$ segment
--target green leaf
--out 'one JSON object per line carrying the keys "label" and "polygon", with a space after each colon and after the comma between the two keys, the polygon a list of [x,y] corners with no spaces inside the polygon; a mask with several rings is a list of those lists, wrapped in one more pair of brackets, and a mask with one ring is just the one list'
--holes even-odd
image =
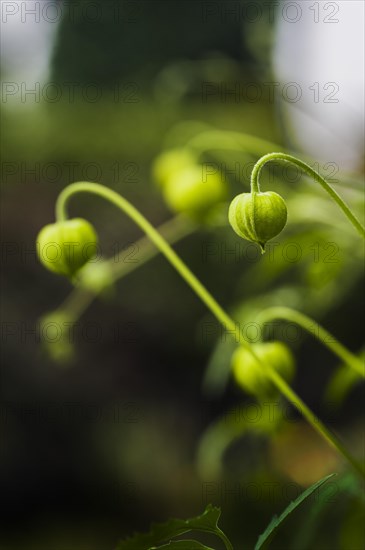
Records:
{"label": "green leaf", "polygon": [[194,540],[182,540],[178,541],[172,541],[167,544],[162,545],[164,546],[153,547],[149,550],[214,550],[214,549]]}
{"label": "green leaf", "polygon": [[169,540],[185,533],[195,530],[212,533],[223,539],[228,550],[232,550],[230,543],[218,526],[218,521],[221,513],[220,509],[209,504],[203,514],[193,518],[185,520],[177,519],[172,519],[164,523],[156,524],[152,524],[149,532],[144,534],[136,534],[130,538],[120,542],[116,550],[149,550],[159,544]]}
{"label": "green leaf", "polygon": [[328,503],[332,502],[340,497],[343,504],[348,498],[357,497],[360,501],[365,499],[361,484],[357,475],[352,472],[347,472],[339,478],[335,486],[336,492],[332,492],[334,488],[332,484],[326,485],[321,491],[313,505],[303,519],[299,527],[296,531],[290,546],[292,550],[304,550],[315,546],[314,539],[316,532],[320,529],[319,524],[325,514],[328,510]]}
{"label": "green leaf", "polygon": [[317,489],[331,478],[337,474],[330,474],[317,482],[305,490],[299,497],[289,504],[282,514],[278,517],[274,516],[264,532],[260,536],[257,542],[254,550],[262,550],[266,549],[273,538],[276,535],[277,531],[286,520],[291,513],[302,503]]}

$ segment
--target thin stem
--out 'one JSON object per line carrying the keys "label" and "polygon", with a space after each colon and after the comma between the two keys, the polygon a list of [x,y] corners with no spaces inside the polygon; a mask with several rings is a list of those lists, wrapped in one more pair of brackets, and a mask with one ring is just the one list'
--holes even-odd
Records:
{"label": "thin stem", "polygon": [[78,286],[74,286],[70,293],[61,305],[56,308],[56,311],[61,312],[59,311],[66,312],[70,316],[75,323],[90,305],[96,297],[95,293]]}
{"label": "thin stem", "polygon": [[202,132],[192,138],[186,143],[186,147],[194,149],[200,154],[210,149],[233,150],[237,150],[242,151],[242,149],[250,153],[261,155],[266,151],[271,151],[278,148],[278,145],[270,141],[248,134],[231,131],[212,130]]}
{"label": "thin stem", "polygon": [[154,227],[133,205],[117,193],[108,188],[96,183],[82,182],[72,184],[65,188],[60,194],[57,200],[56,207],[56,220],[62,221],[67,219],[66,209],[66,205],[69,199],[75,194],[81,192],[85,192],[98,195],[108,200],[118,207],[126,214],[141,228],[160,251],[179,273],[182,277],[201,299],[221,323],[233,331],[239,342],[240,334],[239,326],[235,324],[207,290]]}
{"label": "thin stem", "polygon": [[[201,437],[197,454],[197,465],[199,474],[202,479],[216,479],[220,477],[223,461],[223,457],[228,448],[238,439],[251,430],[255,432],[259,429],[264,433],[270,432],[277,428],[274,418],[270,419],[270,428],[265,425],[267,418],[265,415],[256,422],[248,421],[250,417],[250,407],[252,406],[241,403],[226,413],[211,424],[205,431]],[[264,401],[263,406],[269,404]]]}
{"label": "thin stem", "polygon": [[[237,150],[241,152],[243,149],[250,154],[261,156],[267,152],[279,150],[282,146],[260,137],[235,131],[220,130],[212,127],[211,129],[202,130],[187,141],[185,146],[196,151],[199,155],[208,150]],[[362,194],[362,181],[360,177],[358,178],[351,173],[342,173],[338,180],[335,180],[336,185],[343,185],[345,181],[346,188],[350,188],[354,191]],[[314,162],[312,158],[302,155],[307,163]],[[180,127],[179,123],[175,128],[175,132]],[[171,143],[168,142],[166,146],[171,147]]]}
{"label": "thin stem", "polygon": [[251,174],[251,189],[254,194],[260,192],[259,177],[261,170],[266,163],[273,161],[287,162],[293,164],[301,169],[310,177],[320,184],[324,189],[338,205],[362,237],[365,237],[365,228],[353,213],[349,207],[324,178],[306,163],[295,157],[284,153],[278,153],[274,152],[266,155],[260,158],[254,167]]}
{"label": "thin stem", "polygon": [[[110,267],[111,275],[111,282],[116,282],[137,269],[158,254],[159,250],[151,244],[150,240],[146,237],[143,237],[134,243],[134,247],[138,252],[139,258],[137,262],[120,262],[116,253],[115,257],[103,261]],[[80,284],[73,288],[66,300],[56,310],[68,311],[75,321],[79,318],[103,289],[102,287],[97,291],[88,290]],[[176,243],[190,234],[195,230],[195,226],[190,219],[181,215],[175,217],[161,225],[158,230],[170,244]]]}
{"label": "thin stem", "polygon": [[365,473],[363,465],[358,462],[347,450],[345,446],[327,428],[315,415],[311,410],[297,395],[292,389],[280,376],[275,370],[271,369],[267,371],[267,373],[271,380],[287,399],[290,402],[294,405],[297,409],[327,442],[331,446],[335,448],[339,453],[343,455],[358,473],[365,477]]}
{"label": "thin stem", "polygon": [[226,548],[226,550],[234,550],[232,545],[228,538],[222,530],[218,527],[216,527],[216,529],[214,532],[217,536],[221,538],[221,539],[224,543]]}
{"label": "thin stem", "polygon": [[364,475],[362,468],[337,439],[317,418],[274,369],[269,365],[261,361],[253,351],[250,345],[242,336],[239,324],[235,323],[204,286],[191,271],[154,227],[131,203],[114,191],[97,183],[82,182],[69,185],[59,195],[56,205],[56,218],[60,221],[67,219],[66,206],[70,198],[77,193],[84,192],[94,194],[106,199],[119,208],[133,220],[146,234],[170,263],[204,303],[226,330],[232,333],[240,344],[250,351],[282,394],[289,400],[308,421],[317,432],[331,445],[350,462],[357,471]]}
{"label": "thin stem", "polygon": [[282,319],[296,324],[300,326],[315,337],[331,351],[336,355],[358,374],[364,378],[365,376],[365,371],[363,362],[359,359],[349,350],[342,344],[329,332],[316,322],[309,317],[293,309],[285,307],[274,307],[268,308],[258,315],[257,320],[259,323],[264,324],[276,319]]}
{"label": "thin stem", "polygon": [[[114,265],[113,274],[114,281],[118,280],[156,256],[160,252],[157,248],[152,246],[149,237],[143,237],[134,243],[140,257],[136,263],[123,263],[121,264],[115,263],[115,259],[108,260],[109,263]],[[178,215],[161,225],[157,230],[164,238],[167,241],[171,244],[175,243],[186,237],[195,231],[196,227],[192,220],[183,215]]]}

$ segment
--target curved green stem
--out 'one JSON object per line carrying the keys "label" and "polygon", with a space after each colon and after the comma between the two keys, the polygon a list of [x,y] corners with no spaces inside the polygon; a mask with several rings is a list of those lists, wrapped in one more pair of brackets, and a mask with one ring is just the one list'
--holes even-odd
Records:
{"label": "curved green stem", "polygon": [[[113,275],[115,281],[135,270],[137,266],[143,265],[158,254],[159,250],[152,246],[149,237],[143,237],[134,244],[140,257],[137,263],[123,263],[121,264],[115,263],[114,259],[109,260],[109,262],[114,264]],[[196,228],[196,226],[192,220],[183,215],[178,215],[159,226],[157,230],[171,245],[190,235]]]}
{"label": "curved green stem", "polygon": [[234,550],[232,545],[230,541],[223,531],[218,527],[215,527],[215,531],[214,532],[223,542],[226,548],[226,550]]}
{"label": "curved green stem", "polygon": [[69,200],[73,195],[82,192],[95,194],[109,201],[120,209],[126,214],[140,227],[197,295],[223,326],[227,330],[234,334],[237,341],[243,346],[250,351],[282,394],[292,403],[322,437],[351,463],[354,468],[364,476],[364,472],[362,468],[341,443],[316,417],[312,412],[273,368],[260,360],[253,351],[250,345],[242,336],[239,324],[235,323],[204,286],[191,271],[154,227],[131,203],[114,191],[97,183],[82,182],[69,185],[59,195],[56,205],[56,217],[58,221],[67,220],[66,206]]}
{"label": "curved green stem", "polygon": [[[261,415],[258,419],[250,420],[251,404],[242,403],[225,413],[211,424],[205,431],[200,439],[196,460],[198,472],[202,479],[215,479],[219,478],[222,472],[224,454],[234,441],[240,438],[246,433],[253,432],[265,434],[273,433],[276,429],[278,425],[278,417],[274,418],[274,414],[269,419],[269,413],[264,412],[264,407],[272,403],[264,401],[261,405]],[[276,401],[273,406],[277,405]]]}
{"label": "curved green stem", "polygon": [[349,350],[344,346],[329,332],[316,322],[309,317],[293,309],[285,307],[272,307],[264,310],[258,315],[257,320],[260,324],[265,324],[275,319],[281,319],[295,323],[314,336],[358,374],[364,378],[365,376],[365,371],[363,362],[359,359]]}
{"label": "curved green stem", "polygon": [[200,154],[210,149],[233,150],[238,150],[242,152],[242,149],[252,154],[262,155],[266,151],[271,151],[278,148],[278,145],[270,141],[248,134],[240,133],[240,132],[216,130],[209,130],[200,133],[192,138],[186,143],[186,147],[194,149]]}
{"label": "curved green stem", "polygon": [[72,184],[65,188],[60,194],[57,200],[56,207],[56,219],[60,221],[67,220],[66,205],[71,196],[77,193],[83,192],[95,194],[104,198],[118,207],[134,221],[146,234],[155,245],[197,294],[205,304],[219,320],[231,330],[232,326],[236,334],[239,334],[239,329],[207,290],[175,252],[167,242],[145,217],[129,202],[117,193],[108,188],[96,183],[82,182]]}
{"label": "curved green stem", "polygon": [[[138,252],[139,257],[137,262],[129,263],[117,261],[118,255],[103,262],[110,268],[112,283],[116,282],[143,265],[158,254],[159,250],[151,244],[150,240],[147,237],[143,237],[135,242],[134,246]],[[67,311],[72,317],[76,321],[90,305],[96,297],[103,289],[97,291],[91,291],[83,287],[81,280],[81,284],[76,285],[72,290],[67,298],[56,310]],[[195,230],[195,226],[191,220],[181,215],[179,215],[161,225],[158,230],[170,244],[176,243],[190,234]]]}
{"label": "curved green stem", "polygon": [[251,187],[252,193],[260,193],[259,178],[261,170],[266,163],[273,161],[278,161],[291,163],[303,170],[308,176],[317,181],[338,205],[361,236],[365,238],[365,228],[353,213],[349,207],[337,193],[328,183],[323,177],[307,164],[293,156],[283,153],[274,152],[266,155],[260,158],[254,167],[251,174]]}
{"label": "curved green stem", "polygon": [[[271,151],[280,150],[283,146],[257,136],[236,131],[223,130],[210,127],[206,124],[206,129],[198,132],[186,142],[185,146],[191,149],[195,149],[199,155],[208,150],[237,150],[241,152],[243,149],[250,154],[262,156],[262,155]],[[363,182],[360,177],[356,178],[353,173],[342,173],[342,175],[337,175],[336,185],[341,185],[345,184],[347,189],[349,188],[361,194]],[[315,162],[312,158],[302,154],[302,158],[308,163]],[[185,126],[185,122],[176,125],[172,131],[177,131],[180,126]],[[177,145],[174,143],[166,142],[166,149]],[[327,166],[325,162],[324,168]]]}

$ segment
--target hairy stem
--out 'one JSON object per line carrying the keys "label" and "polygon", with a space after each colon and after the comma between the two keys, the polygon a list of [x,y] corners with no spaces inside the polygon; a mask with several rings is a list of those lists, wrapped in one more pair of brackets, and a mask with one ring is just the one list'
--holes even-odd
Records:
{"label": "hairy stem", "polygon": [[240,344],[250,351],[282,394],[293,404],[319,434],[345,458],[349,461],[357,471],[364,475],[363,469],[342,444],[318,419],[300,398],[271,366],[261,361],[253,351],[250,344],[243,338],[239,324],[234,322],[205,287],[197,278],[166,241],[145,217],[126,199],[114,191],[97,183],[80,182],[69,185],[61,192],[56,202],[56,220],[62,221],[67,219],[66,205],[71,197],[78,193],[86,192],[97,195],[109,201],[124,212],[143,230],[150,239],[218,320],[224,328],[232,333]]}
{"label": "hairy stem", "polygon": [[337,193],[323,177],[307,164],[293,156],[283,153],[275,152],[266,155],[260,158],[254,167],[251,174],[251,189],[253,193],[260,193],[259,176],[263,166],[269,162],[277,161],[290,163],[298,167],[310,177],[321,185],[324,189],[338,205],[361,236],[365,239],[365,228],[353,213],[349,207]]}

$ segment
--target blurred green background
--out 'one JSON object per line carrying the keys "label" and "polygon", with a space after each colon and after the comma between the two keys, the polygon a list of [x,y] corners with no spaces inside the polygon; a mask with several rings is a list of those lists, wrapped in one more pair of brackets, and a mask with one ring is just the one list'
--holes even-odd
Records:
{"label": "blurred green background", "polygon": [[[48,56],[47,72],[37,80],[37,55],[33,52],[27,63],[12,66],[11,47],[2,67],[2,292],[1,445],[2,478],[1,485],[3,534],[0,547],[6,549],[88,550],[114,548],[119,539],[169,517],[189,517],[202,511],[208,502],[223,506],[222,525],[238,548],[250,548],[273,514],[279,512],[301,489],[331,471],[341,471],[344,466],[294,412],[273,437],[253,431],[230,444],[219,471],[197,468],[196,458],[202,435],[215,420],[252,401],[230,379],[220,392],[204,381],[207,372],[228,372],[232,345],[222,345],[219,329],[198,299],[160,255],[140,267],[91,304],[76,322],[70,364],[58,363],[39,335],[39,318],[61,306],[72,291],[69,282],[44,270],[35,256],[35,241],[41,226],[53,221],[56,196],[69,182],[83,180],[98,181],[125,195],[156,227],[173,217],[151,175],[152,161],[166,148],[179,146],[206,129],[244,132],[273,142],[288,151],[295,147],[280,99],[273,101],[264,83],[277,81],[270,64],[277,20],[270,19],[268,2],[254,2],[260,17],[249,16],[250,2],[85,2],[62,3],[62,14],[52,26],[47,20],[59,12],[42,13],[36,26],[29,17],[13,28],[10,14],[2,23],[4,31],[18,32],[14,59],[22,59],[38,33],[49,36],[37,53]],[[273,255],[258,256],[230,230],[226,217],[227,205],[223,205],[216,223],[197,223],[194,231],[174,246],[176,250],[223,306],[246,324],[265,306],[284,305],[297,308],[318,320],[355,353],[360,353],[363,343],[363,245],[339,210],[314,183],[278,168],[264,175],[265,189],[271,186],[288,200],[289,222]],[[297,359],[296,391],[358,455],[362,450],[362,386],[354,383],[337,407],[325,397],[327,385],[340,362],[317,341],[303,333],[288,342]],[[309,543],[299,529],[307,515],[303,509],[282,534],[276,548],[361,548],[361,499],[354,490],[327,505]],[[90,219],[98,231],[104,257],[126,249],[141,236],[139,230],[113,207],[94,197],[81,196],[72,201],[72,214]],[[249,165],[261,155],[243,151],[207,151],[201,160],[227,167],[228,200],[249,187]],[[361,217],[363,213],[362,158],[357,165],[336,174],[334,186]],[[255,84],[263,93],[254,101],[246,93],[248,84]],[[297,259],[282,253],[289,242],[302,252]],[[246,91],[240,98],[228,92],[238,84]],[[321,169],[337,158],[316,158]],[[214,323],[213,335],[204,338],[206,327]],[[276,338],[286,340],[281,329]],[[203,95],[209,85],[212,95]],[[296,152],[307,158],[307,150]]]}

